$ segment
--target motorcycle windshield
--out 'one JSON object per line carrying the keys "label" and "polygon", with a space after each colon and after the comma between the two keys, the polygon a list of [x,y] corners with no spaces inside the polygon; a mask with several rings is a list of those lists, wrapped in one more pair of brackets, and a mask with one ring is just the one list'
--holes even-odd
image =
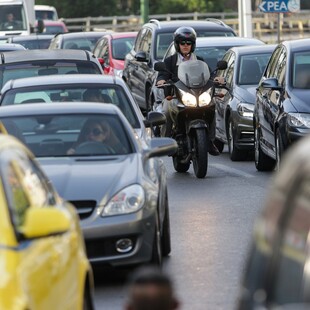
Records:
{"label": "motorcycle windshield", "polygon": [[179,80],[183,83],[189,88],[200,88],[206,85],[210,77],[210,74],[208,66],[206,63],[200,60],[190,60],[181,63],[178,68],[178,76]]}

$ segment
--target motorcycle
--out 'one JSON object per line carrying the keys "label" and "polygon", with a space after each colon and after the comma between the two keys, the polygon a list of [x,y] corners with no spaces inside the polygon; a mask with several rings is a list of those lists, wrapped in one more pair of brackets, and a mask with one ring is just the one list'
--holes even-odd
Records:
{"label": "motorcycle", "polygon": [[[210,73],[208,65],[204,62],[200,60],[192,60],[181,63],[178,68],[178,82],[168,81],[166,84],[156,87],[164,89],[165,96],[169,101],[169,112],[172,122],[172,136],[177,142],[178,146],[178,150],[173,156],[173,161],[174,169],[178,172],[187,172],[192,162],[196,178],[203,178],[207,175],[208,161],[208,146],[210,141],[209,134],[209,124],[214,116],[215,111],[212,99],[214,95],[214,87],[222,87],[210,78]],[[164,62],[157,62],[154,67],[156,71],[168,71]],[[227,61],[218,61],[216,70],[223,70],[227,68]]]}

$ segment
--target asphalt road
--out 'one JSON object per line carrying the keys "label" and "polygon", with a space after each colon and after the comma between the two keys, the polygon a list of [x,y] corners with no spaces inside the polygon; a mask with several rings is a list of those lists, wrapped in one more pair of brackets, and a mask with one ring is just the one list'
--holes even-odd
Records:
{"label": "asphalt road", "polygon": [[[176,173],[173,168],[171,158],[164,158],[167,169],[168,177],[172,247],[171,255],[164,262],[163,268],[174,280],[177,295],[181,302],[181,309],[201,310],[210,309],[234,309],[243,268],[255,218],[264,205],[265,197],[273,174],[257,172],[253,161],[231,162],[225,149],[223,155],[216,157],[209,156],[209,165],[208,174],[205,179],[197,179],[194,175],[192,168],[185,174]],[[95,301],[97,309],[122,309],[126,296],[126,288],[125,283],[130,270],[103,270],[95,269]]]}

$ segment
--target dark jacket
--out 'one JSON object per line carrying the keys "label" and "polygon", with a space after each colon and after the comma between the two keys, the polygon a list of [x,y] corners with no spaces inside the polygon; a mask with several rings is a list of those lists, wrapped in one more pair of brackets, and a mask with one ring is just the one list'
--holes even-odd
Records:
{"label": "dark jacket", "polygon": [[[178,81],[178,68],[177,63],[178,57],[178,53],[176,53],[166,58],[164,61],[167,71],[159,71],[156,81],[157,83],[159,80],[163,80],[167,81],[170,79],[174,82]],[[196,56],[198,60],[200,60],[204,61],[201,57],[197,56]]]}

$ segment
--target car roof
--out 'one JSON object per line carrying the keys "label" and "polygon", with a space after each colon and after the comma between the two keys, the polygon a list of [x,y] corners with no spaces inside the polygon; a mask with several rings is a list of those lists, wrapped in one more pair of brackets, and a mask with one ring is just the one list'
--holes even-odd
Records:
{"label": "car roof", "polygon": [[[59,85],[64,84],[68,85],[73,84],[98,84],[102,83],[107,84],[120,84],[124,81],[120,78],[109,75],[91,74],[66,74],[62,75],[51,75],[30,77],[12,80],[5,84],[11,89],[14,88],[27,87],[31,87],[31,86],[35,87],[41,85]],[[4,86],[3,89],[4,90],[8,87]]]}
{"label": "car roof", "polygon": [[133,37],[137,36],[137,31],[133,32],[114,32],[105,34],[104,36],[109,36],[113,39],[124,38],[129,37]]}
{"label": "car roof", "polygon": [[91,32],[70,32],[57,34],[54,36],[63,36],[65,38],[79,38],[83,37],[87,38],[94,37],[100,37],[108,33],[109,33],[109,31],[99,32],[89,31]]}
{"label": "car roof", "polygon": [[259,45],[245,46],[232,47],[230,50],[234,51],[237,54],[241,55],[254,54],[258,53],[271,52],[275,49],[276,45],[277,44],[267,44],[263,45]]}
{"label": "car roof", "polygon": [[60,60],[91,60],[91,59],[95,60],[96,58],[91,52],[84,50],[76,50],[54,49],[50,50],[46,49],[42,49],[40,50],[32,50],[14,51],[0,54],[1,62],[0,64],[14,63],[18,63],[26,61],[30,61],[49,60],[53,59]]}
{"label": "car roof", "polygon": [[299,39],[295,40],[291,40],[283,41],[281,44],[294,51],[301,50],[310,50],[310,39]]}
{"label": "car roof", "polygon": [[0,110],[0,117],[26,116],[31,115],[35,115],[46,114],[50,115],[65,114],[73,114],[86,113],[90,114],[95,113],[99,113],[115,115],[123,115],[121,111],[113,104],[106,103],[104,104],[100,103],[88,102],[86,105],[85,102],[78,102],[61,102],[45,104],[30,103],[18,105],[14,105],[2,106]]}
{"label": "car roof", "polygon": [[15,36],[8,39],[12,42],[22,42],[27,41],[40,40],[51,39],[55,36],[52,34],[30,34],[32,35]]}
{"label": "car roof", "polygon": [[216,45],[221,46],[232,46],[235,44],[241,45],[260,44],[265,44],[264,42],[260,40],[255,38],[237,37],[226,37],[220,36],[218,37],[197,37],[196,42],[196,47],[212,46]]}
{"label": "car roof", "polygon": [[162,21],[152,20],[151,21],[144,25],[148,25],[151,27],[157,26],[158,31],[163,31],[176,29],[183,26],[192,27],[196,29],[206,28],[206,27],[210,30],[218,30],[229,31],[234,32],[233,29],[221,21],[216,19],[212,20],[201,20],[197,21],[189,20],[184,20]]}

